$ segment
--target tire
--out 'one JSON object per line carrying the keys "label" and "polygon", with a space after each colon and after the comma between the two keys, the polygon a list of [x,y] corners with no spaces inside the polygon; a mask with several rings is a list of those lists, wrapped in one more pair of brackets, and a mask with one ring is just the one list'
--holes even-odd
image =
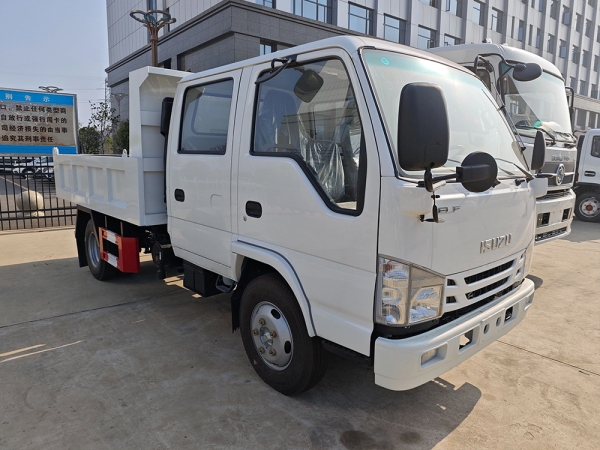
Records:
{"label": "tire", "polygon": [[[299,394],[311,388],[319,382],[325,373],[327,365],[327,353],[318,337],[308,337],[304,317],[294,295],[288,285],[276,274],[270,273],[261,276],[250,282],[242,294],[240,313],[240,329],[245,350],[252,366],[265,383],[281,393],[289,396]],[[270,331],[276,331],[275,337],[270,338]],[[259,353],[260,348],[264,349],[263,354]],[[275,350],[275,354],[270,354],[271,350]]]}
{"label": "tire", "polygon": [[91,218],[88,222],[85,230],[84,239],[85,254],[89,269],[93,276],[100,281],[104,281],[114,277],[116,273],[116,268],[101,259],[100,258],[99,242],[98,240],[97,231]]}
{"label": "tire", "polygon": [[21,173],[21,178],[28,178],[29,176],[34,174],[34,170],[30,168],[26,169],[24,169]]}
{"label": "tire", "polygon": [[586,192],[583,192],[577,195],[574,209],[575,214],[579,220],[586,222],[600,222],[600,192],[595,192],[590,191]]}

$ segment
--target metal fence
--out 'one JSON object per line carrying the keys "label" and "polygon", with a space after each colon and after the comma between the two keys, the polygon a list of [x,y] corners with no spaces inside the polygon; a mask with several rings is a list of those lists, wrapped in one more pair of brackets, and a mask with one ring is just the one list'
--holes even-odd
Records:
{"label": "metal fence", "polygon": [[0,156],[0,231],[73,225],[75,223],[76,205],[56,197],[55,192],[53,159],[51,155],[26,156]]}

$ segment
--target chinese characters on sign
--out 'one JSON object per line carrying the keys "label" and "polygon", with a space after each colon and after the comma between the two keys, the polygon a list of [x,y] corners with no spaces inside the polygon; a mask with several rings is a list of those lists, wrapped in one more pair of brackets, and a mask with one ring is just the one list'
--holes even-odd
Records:
{"label": "chinese characters on sign", "polygon": [[64,94],[48,94],[25,91],[0,90],[0,152],[17,154],[24,153],[51,153],[53,147],[58,147],[61,153],[76,153],[77,144],[76,135],[76,101],[74,95]]}

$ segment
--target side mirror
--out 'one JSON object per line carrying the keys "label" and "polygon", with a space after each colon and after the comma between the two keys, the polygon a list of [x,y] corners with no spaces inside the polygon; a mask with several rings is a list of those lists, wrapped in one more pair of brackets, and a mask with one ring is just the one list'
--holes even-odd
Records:
{"label": "side mirror", "polygon": [[542,69],[540,65],[536,63],[528,63],[524,64],[520,63],[513,66],[513,78],[518,81],[530,81],[534,80],[538,78],[542,75]]}
{"label": "side mirror", "polygon": [[324,81],[322,77],[313,70],[310,69],[305,71],[295,84],[294,89],[294,93],[299,99],[305,103],[310,103],[323,85]]}
{"label": "side mirror", "polygon": [[530,170],[539,170],[544,166],[545,160],[546,145],[544,136],[542,132],[538,130],[535,138],[532,156]]}
{"label": "side mirror", "polygon": [[456,168],[457,181],[461,182],[465,189],[471,192],[484,192],[493,186],[497,179],[498,169],[496,161],[490,154],[483,152],[473,152],[466,156],[460,167]]}
{"label": "side mirror", "polygon": [[404,86],[400,97],[398,127],[398,159],[400,166],[406,171],[427,170],[442,166],[446,163],[449,151],[449,127],[445,99],[441,88],[437,85],[426,83],[412,83]]}

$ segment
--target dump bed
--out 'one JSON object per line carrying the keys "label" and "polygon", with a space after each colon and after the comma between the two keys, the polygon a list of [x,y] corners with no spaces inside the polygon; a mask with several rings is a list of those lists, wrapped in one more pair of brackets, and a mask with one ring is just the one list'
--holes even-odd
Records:
{"label": "dump bed", "polygon": [[54,154],[54,167],[57,197],[128,222],[140,226],[167,224],[166,205],[164,201],[164,139],[160,132],[161,105],[164,97],[174,97],[178,81],[189,73],[152,67],[146,67],[130,73],[129,84],[130,119],[130,147],[126,155],[66,155]]}

